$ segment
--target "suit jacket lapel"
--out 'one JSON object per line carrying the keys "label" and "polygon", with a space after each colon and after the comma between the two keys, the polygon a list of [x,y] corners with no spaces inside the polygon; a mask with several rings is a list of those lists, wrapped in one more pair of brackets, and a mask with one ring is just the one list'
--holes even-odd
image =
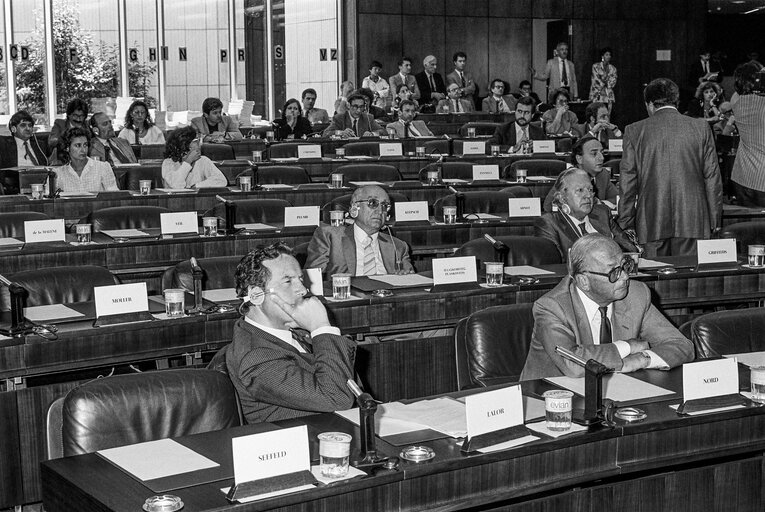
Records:
{"label": "suit jacket lapel", "polygon": [[314,357],[309,353],[302,353],[292,345],[283,341],[275,336],[252,325],[245,321],[243,317],[239,320],[242,327],[253,337],[259,337],[269,342],[274,344],[283,349],[291,351],[298,355],[307,359]]}
{"label": "suit jacket lapel", "polygon": [[573,243],[580,238],[580,233],[578,232],[572,227],[570,219],[564,214],[558,210],[557,214],[561,223],[563,232]]}
{"label": "suit jacket lapel", "polygon": [[625,299],[614,302],[613,305],[612,323],[614,340],[626,340],[635,337],[636,332],[634,312],[631,312],[625,296]]}
{"label": "suit jacket lapel", "polygon": [[607,236],[611,235],[611,233],[608,221],[601,216],[602,210],[598,208],[594,208],[588,216],[590,221],[593,226],[598,232]]}
{"label": "suit jacket lapel", "polygon": [[378,235],[378,244],[385,269],[388,274],[394,271],[396,267],[395,263],[396,259],[395,249],[390,238],[387,234],[380,232]]}
{"label": "suit jacket lapel", "polygon": [[342,248],[344,257],[346,262],[347,270],[350,274],[356,274],[356,252],[354,234],[354,228],[352,225],[345,228],[345,234],[342,239]]}
{"label": "suit jacket lapel", "polygon": [[583,303],[582,303],[573,279],[569,277],[570,281],[569,286],[570,297],[571,297],[574,313],[580,341],[582,345],[593,345],[592,335],[590,327],[590,321],[587,317]]}

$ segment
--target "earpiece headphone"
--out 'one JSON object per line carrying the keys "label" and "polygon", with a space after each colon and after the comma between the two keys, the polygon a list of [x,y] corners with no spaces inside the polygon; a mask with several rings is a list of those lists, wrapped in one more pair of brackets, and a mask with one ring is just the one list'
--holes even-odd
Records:
{"label": "earpiece headphone", "polygon": [[355,219],[358,215],[359,209],[357,205],[355,204],[353,204],[349,210],[349,213],[350,217]]}
{"label": "earpiece headphone", "polygon": [[16,133],[16,126],[12,126],[10,129],[11,133]]}
{"label": "earpiece headphone", "polygon": [[571,209],[569,205],[565,203],[561,203],[559,206],[559,210],[563,212],[564,214],[568,215],[571,213]]}
{"label": "earpiece headphone", "polygon": [[262,288],[258,287],[259,286],[254,286],[249,290],[248,295],[248,299],[250,303],[256,306],[262,305],[265,299],[265,293]]}

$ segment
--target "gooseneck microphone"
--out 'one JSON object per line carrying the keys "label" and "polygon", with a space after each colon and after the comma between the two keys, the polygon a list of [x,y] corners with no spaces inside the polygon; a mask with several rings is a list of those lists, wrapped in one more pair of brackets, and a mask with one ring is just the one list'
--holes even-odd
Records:
{"label": "gooseneck microphone", "polygon": [[500,240],[496,239],[489,234],[484,234],[484,238],[493,246],[495,255],[495,261],[502,261],[504,266],[508,266],[508,259],[510,248],[505,243]]}
{"label": "gooseneck microphone", "polygon": [[464,193],[460,192],[450,185],[448,188],[455,196],[456,206],[456,217],[457,222],[465,222],[464,208],[465,210],[465,198]]}

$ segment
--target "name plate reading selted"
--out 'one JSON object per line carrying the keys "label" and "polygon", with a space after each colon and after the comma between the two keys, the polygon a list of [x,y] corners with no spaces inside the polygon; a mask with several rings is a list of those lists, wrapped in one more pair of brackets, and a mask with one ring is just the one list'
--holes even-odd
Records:
{"label": "name plate reading selted", "polygon": [[463,141],[463,155],[479,154],[484,155],[486,150],[485,147],[485,141]]}
{"label": "name plate reading selted", "polygon": [[611,152],[622,152],[623,150],[623,139],[609,139],[608,144],[608,151]]}
{"label": "name plate reading selted", "polygon": [[724,358],[717,360],[703,361],[683,364],[683,397],[684,401],[727,395],[737,394],[739,390],[738,366],[736,358]]}
{"label": "name plate reading selted", "polygon": [[524,424],[524,417],[522,395],[520,385],[472,395],[465,397],[465,404],[468,438]]}
{"label": "name plate reading selted", "polygon": [[484,180],[499,180],[499,165],[472,165],[473,181]]}
{"label": "name plate reading selted", "polygon": [[148,311],[148,301],[146,283],[131,283],[126,284],[94,287],[94,293],[96,316],[101,317],[105,316]]}
{"label": "name plate reading selted", "polygon": [[379,153],[381,157],[399,156],[403,155],[402,145],[399,141],[394,143],[379,143]]}
{"label": "name plate reading selted", "polygon": [[737,262],[737,256],[736,241],[732,238],[727,239],[709,240],[698,240],[697,244],[698,264],[707,264],[722,263]]}
{"label": "name plate reading selted", "polygon": [[532,140],[533,146],[533,154],[542,153],[555,153],[555,140]]}
{"label": "name plate reading selted", "polygon": [[395,203],[395,217],[397,222],[420,221],[429,221],[428,208],[428,201],[412,201],[410,202],[399,202]]}
{"label": "name plate reading selted", "polygon": [[198,233],[198,220],[196,212],[190,211],[188,212],[173,212],[160,214],[160,226],[162,235],[193,233]]}
{"label": "name plate reading selted", "polygon": [[261,433],[232,438],[232,448],[235,484],[239,484],[303,471],[310,471],[310,458],[307,425],[301,425],[295,427],[287,428]]}
{"label": "name plate reading selted", "polygon": [[541,216],[541,207],[540,198],[508,198],[508,218],[521,217],[532,217]]}
{"label": "name plate reading selted", "polygon": [[24,221],[25,243],[49,242],[56,241],[65,241],[65,226],[64,219],[48,219],[50,220],[28,221]]}
{"label": "name plate reading selted", "polygon": [[301,159],[322,159],[321,145],[313,144],[301,144],[297,146],[298,158]]}
{"label": "name plate reading selted", "polygon": [[476,260],[475,256],[465,256],[463,257],[437,258],[432,261],[432,266],[434,286],[448,284],[473,282],[477,282],[477,277]]}
{"label": "name plate reading selted", "polygon": [[303,206],[301,207],[285,207],[284,212],[284,227],[307,226],[319,226],[320,210],[319,206]]}

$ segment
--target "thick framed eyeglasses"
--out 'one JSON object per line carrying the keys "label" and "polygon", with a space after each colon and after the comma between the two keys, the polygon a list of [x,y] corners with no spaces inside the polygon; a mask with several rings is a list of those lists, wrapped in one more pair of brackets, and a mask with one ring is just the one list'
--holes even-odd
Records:
{"label": "thick framed eyeglasses", "polygon": [[385,211],[390,211],[391,203],[386,201],[382,201],[382,202],[375,198],[370,198],[366,200],[360,200],[354,201],[354,204],[361,203],[366,203],[368,207],[372,209],[376,209],[381,205]]}
{"label": "thick framed eyeglasses", "polygon": [[623,259],[621,264],[613,268],[607,273],[584,270],[581,272],[607,277],[610,283],[616,283],[625,272],[628,275],[634,270],[635,266],[634,259],[627,257]]}

